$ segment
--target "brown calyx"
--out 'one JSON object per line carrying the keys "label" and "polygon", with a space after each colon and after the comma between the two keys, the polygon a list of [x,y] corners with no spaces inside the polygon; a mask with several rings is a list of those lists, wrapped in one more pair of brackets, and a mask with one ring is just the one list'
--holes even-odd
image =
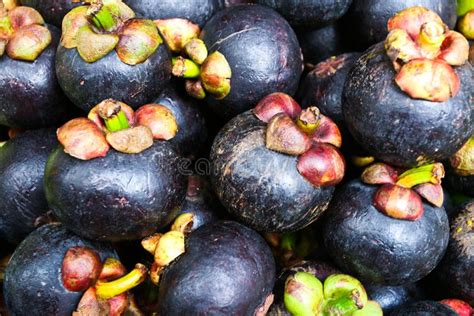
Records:
{"label": "brown calyx", "polygon": [[311,145],[311,141],[307,134],[306,135],[288,115],[282,113],[274,116],[268,124],[266,131],[266,146],[268,149],[283,153],[290,155],[301,155],[310,149]]}
{"label": "brown calyx", "polygon": [[61,274],[63,286],[69,291],[78,292],[84,291],[93,285],[98,280],[102,267],[102,263],[100,258],[96,251],[90,248],[77,246],[68,249],[63,259],[61,270]]}
{"label": "brown calyx", "polygon": [[301,108],[295,100],[290,96],[288,94],[276,92],[268,95],[261,100],[253,110],[254,115],[260,120],[267,123],[277,114],[281,113],[285,113],[293,119],[296,119],[301,112]]}
{"label": "brown calyx", "polygon": [[334,75],[335,73],[345,65],[348,56],[347,54],[343,54],[338,56],[333,56],[321,62],[316,65],[314,70],[317,76],[317,77],[322,78]]}
{"label": "brown calyx", "polygon": [[374,205],[378,210],[386,215],[396,219],[409,220],[413,221],[421,218],[424,212],[424,208],[420,196],[412,190],[393,184],[385,184],[377,191],[374,197]]}
{"label": "brown calyx", "polygon": [[463,146],[458,152],[450,158],[450,163],[455,173],[461,176],[470,176],[474,175],[474,136],[472,136]]}

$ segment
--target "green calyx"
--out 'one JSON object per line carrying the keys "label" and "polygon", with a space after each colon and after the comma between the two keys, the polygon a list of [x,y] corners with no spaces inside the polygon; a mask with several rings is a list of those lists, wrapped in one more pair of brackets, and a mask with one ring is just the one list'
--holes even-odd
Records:
{"label": "green calyx", "polygon": [[135,65],[145,62],[158,48],[163,41],[154,22],[150,20],[140,19],[135,19],[135,14],[129,7],[120,0],[93,0],[89,6],[76,7],[67,14],[63,20],[61,44],[67,49],[77,48],[79,54],[85,62],[92,63],[101,59],[115,49],[118,57],[124,63],[131,65]]}
{"label": "green calyx", "polygon": [[286,279],[284,297],[285,308],[294,316],[318,315],[329,316],[348,316],[357,315],[361,316],[382,315],[376,313],[378,304],[369,303],[365,289],[358,280],[348,275],[340,274],[331,275],[325,280],[324,285],[313,275],[305,272],[298,272]]}
{"label": "green calyx", "polygon": [[130,126],[127,118],[124,112],[123,111],[119,111],[118,113],[109,118],[104,119],[104,122],[106,127],[109,132],[115,132],[126,129],[130,128]]}
{"label": "green calyx", "polygon": [[192,61],[192,60],[184,58],[180,56],[176,57],[172,57],[172,74],[177,77],[183,77],[181,78],[191,79],[198,78],[200,74],[200,69],[199,65]]}
{"label": "green calyx", "polygon": [[445,174],[443,165],[440,163],[433,163],[410,169],[398,176],[396,183],[398,185],[407,188],[411,188],[417,185],[423,184],[425,183],[440,184],[442,179]]}
{"label": "green calyx", "polygon": [[466,14],[468,12],[472,10],[474,10],[474,2],[471,0],[457,0],[457,14],[458,16],[462,16]]}

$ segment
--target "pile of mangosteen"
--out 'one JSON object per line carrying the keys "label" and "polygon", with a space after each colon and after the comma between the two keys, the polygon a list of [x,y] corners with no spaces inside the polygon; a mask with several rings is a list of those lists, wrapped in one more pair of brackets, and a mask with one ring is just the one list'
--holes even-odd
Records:
{"label": "pile of mangosteen", "polygon": [[215,315],[374,316],[474,315],[474,0],[0,0],[0,315],[25,316]]}

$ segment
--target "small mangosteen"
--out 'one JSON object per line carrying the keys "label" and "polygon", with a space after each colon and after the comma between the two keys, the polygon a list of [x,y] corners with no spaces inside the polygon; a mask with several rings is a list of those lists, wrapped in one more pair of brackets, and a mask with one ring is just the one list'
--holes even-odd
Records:
{"label": "small mangosteen", "polygon": [[9,312],[13,315],[71,315],[78,305],[84,290],[72,291],[70,285],[63,283],[63,277],[68,274],[63,274],[63,260],[68,251],[85,250],[80,261],[81,266],[73,269],[68,280],[73,280],[74,275],[78,277],[77,281],[85,282],[86,286],[88,277],[81,273],[89,271],[92,276],[97,269],[97,265],[107,258],[116,258],[116,254],[108,244],[97,243],[81,238],[65,229],[60,223],[45,225],[32,232],[16,249],[6,269],[3,288],[6,305]]}
{"label": "small mangosteen", "polygon": [[309,1],[289,0],[257,0],[256,3],[268,6],[280,13],[295,29],[312,30],[316,28],[321,27],[340,18],[345,14],[352,2],[352,0],[313,0]]}
{"label": "small mangosteen", "polygon": [[472,268],[474,265],[474,200],[472,200],[462,207],[463,210],[456,215],[451,222],[451,228],[449,244],[446,254],[440,264],[436,271],[436,275],[451,293],[464,300],[474,306],[474,276],[472,273]]}
{"label": "small mangosteen", "polygon": [[450,158],[450,168],[448,168],[447,178],[448,182],[452,189],[458,192],[461,192],[470,196],[474,197],[474,135],[468,141],[455,155]]}
{"label": "small mangosteen", "polygon": [[333,121],[321,114],[317,108],[312,107],[302,111],[298,104],[288,95],[281,93],[273,93],[262,99],[254,109],[241,114],[230,121],[219,133],[214,141],[210,156],[212,169],[211,178],[216,193],[229,212],[248,225],[259,231],[272,232],[289,232],[301,229],[313,222],[325,211],[334,191],[334,186],[342,180],[346,163],[337,148],[342,144],[339,130]]}
{"label": "small mangosteen", "polygon": [[346,28],[351,29],[351,40],[358,43],[358,45],[362,50],[380,41],[384,40],[388,33],[386,29],[386,24],[389,19],[398,12],[402,10],[416,5],[425,7],[435,12],[441,16],[442,20],[446,22],[450,28],[454,28],[456,21],[456,1],[448,0],[387,0],[383,1],[373,0],[354,0],[345,18]]}
{"label": "small mangosteen", "polygon": [[131,0],[133,1],[128,1],[130,6],[136,13],[139,16],[150,19],[163,19],[180,18],[189,20],[201,26],[202,27],[216,12],[222,8],[222,0],[186,0],[177,2],[174,0],[162,0],[158,1],[150,0]]}
{"label": "small mangosteen", "polygon": [[153,21],[135,18],[135,13],[125,4],[120,0],[105,1],[99,0],[89,5],[76,7],[63,18],[62,36],[56,57],[56,71],[59,82],[65,93],[75,105],[86,111],[101,101],[112,96],[128,104],[134,108],[153,101],[167,84],[171,76],[171,55]]}
{"label": "small mangosteen", "polygon": [[375,45],[365,52],[349,73],[345,85],[343,97],[343,112],[346,123],[353,136],[366,150],[377,158],[397,166],[410,167],[428,162],[447,159],[460,149],[473,133],[474,127],[474,113],[471,108],[473,83],[472,76],[473,68],[467,61],[469,47],[466,39],[459,33],[447,29],[438,14],[421,7],[413,7],[400,12],[388,21],[389,34],[385,42]]}
{"label": "small mangosteen", "polygon": [[34,8],[42,15],[47,22],[52,24],[58,27],[61,27],[62,19],[69,11],[78,6],[81,5],[81,1],[65,0],[20,0],[22,5]]}
{"label": "small mangosteen", "polygon": [[411,303],[400,308],[396,310],[389,315],[394,316],[431,316],[435,315],[452,316],[459,316],[454,310],[447,306],[438,302],[434,301],[418,301],[420,302]]}
{"label": "small mangosteen", "polygon": [[398,286],[370,285],[366,285],[366,288],[369,298],[379,303],[384,313],[388,314],[404,305],[424,298],[422,291],[416,284],[406,284],[408,285]]}
{"label": "small mangosteen", "polygon": [[68,102],[59,85],[54,70],[55,56],[60,36],[60,32],[56,27],[45,24],[41,15],[34,9],[21,6],[8,11],[0,1],[0,66],[1,70],[0,75],[0,124],[12,127],[26,128],[31,129],[52,126],[63,121],[68,110]]}
{"label": "small mangosteen", "polygon": [[199,108],[201,105],[193,98],[187,96],[185,90],[175,85],[169,85],[154,102],[155,104],[159,104],[164,106],[171,110],[179,127],[178,132],[174,138],[169,141],[174,144],[176,149],[182,156],[187,157],[196,158],[199,153],[203,152],[204,146],[207,140],[208,133],[205,118],[202,112]]}
{"label": "small mangosteen", "polygon": [[0,147],[0,200],[0,240],[16,245],[38,226],[47,221],[48,205],[44,194],[43,179],[46,162],[50,153],[58,144],[53,129],[41,129],[21,133]]}
{"label": "small mangosteen", "polygon": [[48,202],[54,214],[67,227],[78,234],[87,238],[116,241],[138,239],[151,234],[170,223],[177,214],[185,196],[186,190],[186,178],[182,169],[181,159],[168,141],[176,135],[178,127],[171,110],[161,105],[149,104],[140,108],[135,112],[125,104],[114,100],[108,99],[93,108],[89,114],[89,119],[79,118],[70,121],[57,130],[58,138],[61,144],[50,156],[45,170],[45,191]]}
{"label": "small mangosteen", "polygon": [[173,225],[172,230],[156,238],[154,242],[148,239],[148,245],[153,245],[154,265],[151,270],[151,276],[153,281],[153,272],[158,271],[154,282],[159,283],[158,310],[161,314],[192,315],[211,314],[234,315],[265,315],[273,300],[272,292],[275,279],[275,264],[270,249],[262,237],[252,230],[240,224],[230,221],[218,221],[200,227],[185,238],[186,226]]}
{"label": "small mangosteen", "polygon": [[[439,183],[443,174],[441,164],[427,165],[400,173],[385,164],[377,163],[368,167],[362,175],[362,180],[353,180],[340,188],[329,207],[323,231],[325,244],[329,255],[341,269],[357,276],[363,281],[385,285],[401,285],[418,281],[432,271],[440,261],[446,249],[449,237],[449,225],[447,216],[443,206],[443,192]],[[423,202],[421,197],[430,202]]]}
{"label": "small mangosteen", "polygon": [[296,35],[289,25],[280,15],[270,8],[258,5],[240,5],[227,8],[218,12],[207,22],[202,31],[200,37],[209,51],[209,57],[201,66],[199,80],[194,82],[203,97],[207,95],[206,100],[210,105],[211,109],[227,120],[238,114],[250,109],[261,99],[270,93],[279,91],[293,95],[296,91],[303,68],[301,52]]}

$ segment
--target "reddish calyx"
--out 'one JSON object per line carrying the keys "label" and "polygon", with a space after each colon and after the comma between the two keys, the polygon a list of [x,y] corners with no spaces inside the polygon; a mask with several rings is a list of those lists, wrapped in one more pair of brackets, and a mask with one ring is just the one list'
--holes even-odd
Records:
{"label": "reddish calyx", "polygon": [[13,59],[27,61],[35,61],[39,56],[49,45],[52,39],[50,31],[48,30],[42,17],[35,9],[22,6],[16,7],[9,11],[4,6],[0,0],[0,57],[6,52],[9,57]]}
{"label": "reddish calyx", "polygon": [[376,192],[373,199],[374,206],[382,213],[393,218],[405,220],[417,220],[423,215],[424,211],[422,197],[428,202],[440,208],[443,204],[444,194],[441,185],[441,180],[444,176],[444,169],[441,163],[430,164],[408,170],[399,175],[395,169],[384,163],[375,163],[366,168],[362,174],[361,178],[364,183],[374,185],[382,185]]}
{"label": "reddish calyx", "polygon": [[406,9],[398,13],[388,21],[388,29],[389,33],[385,41],[386,53],[392,62],[397,73],[396,82],[400,89],[413,98],[439,102],[444,102],[458,93],[460,86],[460,81],[452,66],[460,66],[468,60],[469,54],[469,44],[462,34],[454,31],[450,31],[437,14],[425,8],[416,6]]}
{"label": "reddish calyx", "polygon": [[474,310],[467,302],[457,299],[445,299],[439,302],[449,307],[455,311],[459,316],[470,316],[474,314]]}
{"label": "reddish calyx", "polygon": [[302,176],[314,186],[333,186],[340,182],[344,176],[345,166],[344,158],[337,148],[341,146],[342,140],[340,132],[337,126],[332,120],[320,113],[318,108],[312,107],[302,110],[293,98],[283,93],[273,93],[261,100],[253,110],[253,114],[260,120],[268,124],[266,130],[266,147],[271,150],[293,156],[298,156],[297,169]]}
{"label": "reddish calyx", "polygon": [[77,7],[73,9],[63,18],[62,29],[61,45],[69,49],[76,48],[79,54],[84,61],[92,63],[102,58],[115,49],[119,58],[122,62],[130,65],[134,65],[142,63],[148,59],[157,49],[163,41],[154,22],[150,20],[140,19],[135,19],[135,14],[129,7],[120,0],[94,0],[87,2],[91,5]]}
{"label": "reddish calyx", "polygon": [[57,134],[59,142],[63,145],[64,151],[72,156],[82,160],[87,160],[100,157],[105,157],[110,147],[120,152],[130,154],[140,153],[153,145],[153,140],[170,140],[176,135],[178,128],[175,117],[169,109],[161,105],[153,104],[145,105],[134,112],[132,108],[121,102],[110,99],[106,99],[89,111],[88,118],[77,118],[68,122],[58,129]]}

